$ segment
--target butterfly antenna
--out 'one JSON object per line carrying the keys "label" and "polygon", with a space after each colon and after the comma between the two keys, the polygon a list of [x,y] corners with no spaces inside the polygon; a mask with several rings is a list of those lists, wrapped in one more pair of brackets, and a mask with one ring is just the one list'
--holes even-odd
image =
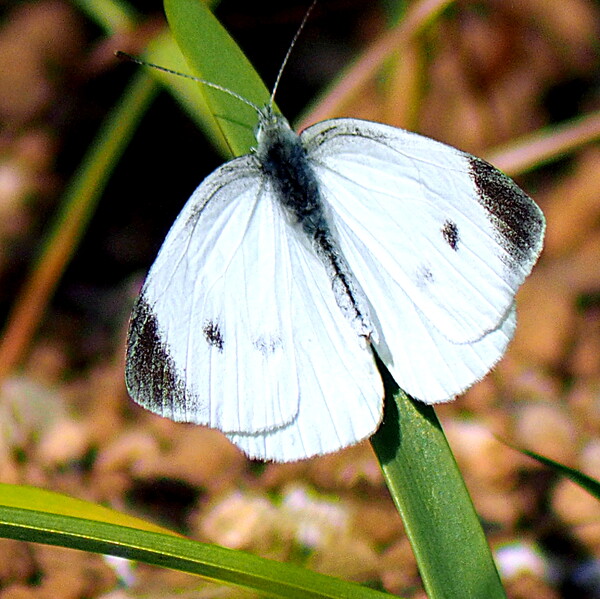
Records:
{"label": "butterfly antenna", "polygon": [[121,60],[125,60],[144,66],[153,68],[168,74],[175,75],[201,83],[206,86],[227,94],[235,98],[256,110],[258,113],[261,109],[254,103],[233,91],[217,84],[188,74],[179,72],[159,65],[142,60],[121,51],[116,51],[115,56]]}
{"label": "butterfly antenna", "polygon": [[292,51],[309,17],[318,0],[313,0],[313,1],[307,10],[292,40],[284,58],[275,81],[269,102],[269,105],[272,106],[274,102],[274,98],[284,69],[288,61]]}

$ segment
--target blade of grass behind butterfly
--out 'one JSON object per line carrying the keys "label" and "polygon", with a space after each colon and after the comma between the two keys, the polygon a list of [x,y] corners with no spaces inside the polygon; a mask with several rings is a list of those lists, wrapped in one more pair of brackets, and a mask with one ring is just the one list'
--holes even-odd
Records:
{"label": "blade of grass behind butterfly", "polygon": [[[155,69],[145,68],[146,73],[154,79],[161,82],[202,130],[223,156],[230,156],[230,150],[212,114],[202,96],[198,92],[197,84],[185,77],[180,77]],[[139,20],[136,11],[123,0],[73,0],[82,11],[108,34],[113,35],[119,33],[126,37],[134,32]],[[189,74],[189,66],[167,28],[149,42],[146,50],[143,55],[143,59],[154,64],[166,67],[174,71]],[[206,0],[206,4],[213,8],[219,4],[219,0]],[[143,113],[146,108],[140,107]],[[141,67],[135,67],[138,71]]]}
{"label": "blade of grass behind butterfly", "polygon": [[402,519],[418,563],[420,573],[429,599],[463,599],[468,598],[505,599],[505,594],[482,528],[454,458],[433,408],[408,398],[386,372],[384,376],[386,393],[384,418],[381,427],[371,440],[380,463],[390,492]]}
{"label": "blade of grass behind butterfly", "polygon": [[[73,254],[100,197],[105,184],[138,123],[150,104],[158,88],[150,74],[138,70],[131,84],[106,120],[64,193],[56,219],[50,228],[37,260],[20,293],[16,298],[0,343],[0,380],[19,363],[45,309],[46,304],[66,265]],[[228,147],[216,127],[206,115],[210,114],[200,99],[194,84],[184,78],[172,77],[165,79],[165,84],[187,109],[188,113],[208,132],[224,154],[228,152]],[[154,42],[148,58],[157,62],[165,57],[165,64],[176,66],[184,60],[172,39],[163,34]],[[98,23],[110,33],[115,33],[109,28],[116,23],[124,26],[133,12],[124,2],[109,2],[110,17]],[[105,7],[103,0],[90,1],[78,0],[80,7],[93,18],[102,14]],[[122,12],[114,14],[117,9]],[[190,85],[194,88],[191,94]]]}
{"label": "blade of grass behind butterfly", "polygon": [[130,30],[139,19],[139,15],[135,9],[122,0],[72,0],[72,2],[104,31],[108,33]]}
{"label": "blade of grass behind butterfly", "polygon": [[[156,86],[148,74],[140,73],[135,77],[119,102],[105,121],[61,198],[56,217],[50,226],[36,261],[29,275],[14,302],[5,327],[0,344],[0,381],[20,362],[43,314],[47,303],[66,265],[73,254],[99,199],[113,167],[124,150],[131,135],[155,94]],[[111,18],[100,22],[100,26],[109,27],[114,23],[127,24],[134,13],[124,2],[116,3],[110,2]],[[102,0],[93,1],[93,7],[81,0],[81,8],[93,16],[102,12]],[[112,9],[121,10],[120,15],[115,15]]]}
{"label": "blade of grass behind butterfly", "polygon": [[[142,68],[151,76],[162,84],[173,96],[180,105],[222,156],[227,158],[231,157],[230,149],[217,120],[214,116],[205,99],[198,91],[197,83],[188,78],[178,76],[155,69],[133,66],[137,69]],[[165,32],[158,36],[148,44],[147,51],[143,54],[143,59],[156,65],[165,66],[174,71],[192,75],[190,68],[169,31],[165,29]]]}
{"label": "blade of grass behind butterfly", "polygon": [[[205,4],[196,0],[165,0],[164,5],[171,31],[194,74],[200,78],[228,89],[262,107],[268,102],[270,94],[244,54]],[[254,129],[257,122],[257,116],[254,109],[225,93],[198,83],[199,89],[206,99],[216,117],[233,156],[245,155],[255,143]]]}

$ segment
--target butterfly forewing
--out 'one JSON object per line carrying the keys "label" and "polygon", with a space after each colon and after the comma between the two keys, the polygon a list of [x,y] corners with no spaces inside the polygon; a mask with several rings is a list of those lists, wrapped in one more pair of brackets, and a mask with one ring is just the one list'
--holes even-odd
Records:
{"label": "butterfly forewing", "polygon": [[382,385],[366,339],[358,335],[339,307],[325,268],[303,236],[287,222],[269,184],[251,156],[228,163],[211,175],[193,194],[170,231],[147,278],[131,322],[127,368],[128,387],[134,399],[147,408],[176,420],[207,424],[226,432],[248,455],[264,459],[293,460],[333,450],[356,442],[374,432],[381,417]]}
{"label": "butterfly forewing", "polygon": [[[334,218],[343,221],[374,257],[376,265],[397,283],[436,328],[450,340],[457,343],[471,342],[496,329],[507,315],[517,289],[531,269],[541,249],[543,218],[539,209],[511,180],[489,165],[455,149],[425,137],[384,125],[351,118],[320,122],[303,132],[302,139],[323,185],[326,201],[332,206]],[[372,292],[366,287],[370,300]]]}
{"label": "butterfly forewing", "polygon": [[143,319],[135,315],[131,322],[127,369],[128,387],[134,399],[149,409],[176,420],[207,424],[227,432],[259,432],[291,422],[297,415],[299,398],[297,363],[287,357],[294,346],[293,319],[289,302],[292,275],[284,222],[264,185],[253,157],[244,157],[224,165],[203,182],[191,197],[171,229],[147,278],[138,303],[149,316]]}
{"label": "butterfly forewing", "polygon": [[[514,294],[538,256],[543,234],[543,218],[537,206],[505,176],[482,161],[492,182],[488,185],[472,172],[471,156],[424,137],[379,124],[348,119],[320,122],[301,135],[318,178],[344,255],[373,307],[380,338],[373,345],[402,388],[418,399],[430,403],[450,400],[483,377],[503,355],[516,327]],[[515,217],[505,206],[492,210],[492,203],[504,202],[515,210],[522,221],[516,226]]]}

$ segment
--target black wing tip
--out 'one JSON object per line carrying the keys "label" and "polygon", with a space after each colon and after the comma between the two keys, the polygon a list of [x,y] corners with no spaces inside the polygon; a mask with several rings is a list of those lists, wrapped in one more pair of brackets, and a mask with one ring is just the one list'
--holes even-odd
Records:
{"label": "black wing tip", "polygon": [[135,302],[130,320],[127,341],[125,376],[126,386],[129,394],[136,403],[156,413],[170,417],[177,411],[176,407],[183,408],[185,404],[185,385],[178,373],[173,359],[161,335],[157,317],[152,308],[142,293]]}
{"label": "black wing tip", "polygon": [[545,219],[542,212],[533,199],[524,192],[512,179],[489,163],[482,159],[467,154],[470,174],[476,189],[480,203],[485,207],[492,216],[494,226],[500,234],[510,245],[509,251],[518,263],[528,259],[535,261],[542,248],[545,229]]}

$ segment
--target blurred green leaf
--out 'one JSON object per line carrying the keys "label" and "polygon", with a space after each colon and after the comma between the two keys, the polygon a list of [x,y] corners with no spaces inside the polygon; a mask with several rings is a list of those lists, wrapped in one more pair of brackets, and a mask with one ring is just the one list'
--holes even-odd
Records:
{"label": "blurred green leaf", "polygon": [[138,16],[134,8],[126,2],[118,0],[73,0],[73,3],[89,16],[98,26],[103,28],[106,33],[113,34],[117,32],[131,29],[137,20]]}

